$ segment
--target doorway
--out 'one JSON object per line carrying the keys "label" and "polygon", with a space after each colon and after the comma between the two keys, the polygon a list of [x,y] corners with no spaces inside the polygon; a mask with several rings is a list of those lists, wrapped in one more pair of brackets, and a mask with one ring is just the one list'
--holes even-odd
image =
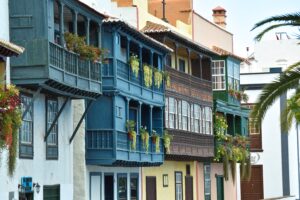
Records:
{"label": "doorway", "polygon": [[105,175],[104,178],[104,194],[105,198],[103,199],[108,200],[114,200],[114,176],[112,175]]}
{"label": "doorway", "polygon": [[156,190],[156,177],[146,177],[146,200],[156,200],[156,195],[157,197]]}

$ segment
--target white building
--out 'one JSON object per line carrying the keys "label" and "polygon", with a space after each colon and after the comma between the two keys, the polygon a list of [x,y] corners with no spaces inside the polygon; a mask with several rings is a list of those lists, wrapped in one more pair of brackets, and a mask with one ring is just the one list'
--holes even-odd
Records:
{"label": "white building", "polygon": [[[244,186],[247,190],[242,191],[242,195],[249,196],[262,194],[264,198],[273,198],[286,196],[286,199],[299,199],[299,183],[300,179],[299,172],[299,159],[298,155],[299,151],[298,147],[299,143],[295,125],[293,126],[288,134],[281,130],[280,123],[280,115],[284,108],[287,99],[291,92],[276,100],[268,110],[262,123],[261,129],[250,128],[251,143],[252,171],[252,178],[249,183],[243,182]],[[279,76],[280,72],[290,65],[300,60],[300,51],[299,40],[286,39],[288,40],[283,40],[263,41],[256,44],[254,52],[248,59],[249,63],[244,63],[241,67],[241,73],[240,78],[241,82],[241,86],[245,88],[249,98],[248,103],[250,107],[254,105],[261,92],[262,88]],[[260,198],[261,196],[256,196]]]}
{"label": "white building", "polygon": [[[9,41],[9,36],[13,42],[26,48],[23,54],[16,58],[11,59],[10,66],[7,62],[7,83],[11,78],[11,82],[17,86],[20,91],[22,114],[23,121],[19,133],[19,146],[17,156],[15,172],[11,178],[8,174],[6,162],[7,156],[6,150],[0,153],[0,200],[32,199],[39,200],[50,198],[55,199],[69,200],[73,199],[73,163],[73,143],[71,139],[84,110],[84,99],[94,99],[101,95],[101,79],[99,75],[99,63],[92,66],[98,69],[94,71],[84,65],[85,69],[88,74],[93,74],[93,78],[89,77],[84,78],[79,74],[74,74],[79,71],[69,73],[65,67],[60,65],[70,65],[64,56],[71,54],[65,49],[63,53],[58,49],[63,49],[55,41],[52,33],[57,33],[57,22],[49,19],[46,13],[47,8],[40,6],[46,2],[42,1],[35,2],[39,11],[32,9],[23,9],[27,6],[32,5],[32,1],[26,1],[2,0],[0,3],[0,15],[1,21],[0,38]],[[40,40],[35,34],[45,25],[42,23],[35,23],[39,20],[43,20],[52,26],[46,26],[49,32],[43,32],[45,40]],[[50,51],[46,53],[51,48],[56,48],[56,62],[50,61],[54,55]],[[57,9],[53,8],[49,1],[48,10],[52,9],[53,13],[57,15]],[[46,62],[42,61],[44,55],[48,56]],[[73,85],[66,82],[71,80],[75,80]],[[2,64],[2,58],[0,54],[0,67]],[[79,57],[74,57],[78,64]],[[75,6],[79,7],[83,5],[78,3]],[[42,74],[38,70],[45,70]],[[74,110],[74,106],[81,111]],[[30,30],[26,25],[30,24]],[[89,10],[85,6],[83,9]],[[79,98],[79,102],[74,102]],[[22,9],[16,9],[20,6]],[[21,34],[18,34],[21,28]],[[32,28],[36,30],[31,32]],[[30,33],[33,37],[30,39]],[[74,123],[73,118],[77,120]]]}

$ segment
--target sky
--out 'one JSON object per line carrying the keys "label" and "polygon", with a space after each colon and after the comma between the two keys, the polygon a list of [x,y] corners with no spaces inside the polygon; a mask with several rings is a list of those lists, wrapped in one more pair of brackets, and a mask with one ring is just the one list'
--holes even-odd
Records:
{"label": "sky", "polygon": [[[262,28],[250,32],[255,23],[271,16],[279,15],[284,14],[298,12],[300,11],[300,0],[194,0],[194,7],[195,11],[207,19],[212,20],[212,9],[218,6],[224,7],[227,11],[227,30],[234,34],[234,53],[238,55],[246,57],[249,53],[249,56],[254,50],[254,46],[255,42],[253,38],[258,34],[260,30],[264,30]],[[267,40],[276,39],[275,32],[287,32],[292,39],[299,31],[294,28],[284,28],[282,29],[277,29],[273,32],[266,35],[262,40]],[[249,52],[246,51],[246,47],[249,47]]]}

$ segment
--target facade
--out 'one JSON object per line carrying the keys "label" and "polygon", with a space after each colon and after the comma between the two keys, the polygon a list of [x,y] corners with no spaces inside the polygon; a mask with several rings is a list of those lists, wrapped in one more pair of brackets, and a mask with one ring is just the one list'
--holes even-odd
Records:
{"label": "facade", "polygon": [[99,45],[100,26],[103,17],[87,6],[75,0],[49,1],[37,1],[33,0],[24,2],[14,1],[9,1],[9,15],[10,37],[12,41],[25,47],[26,51],[17,58],[11,59],[11,77],[12,83],[16,84],[20,91],[22,115],[22,125],[19,132],[19,143],[17,164],[13,178],[1,173],[1,182],[0,199],[45,199],[49,198],[62,199],[71,199],[74,190],[73,167],[73,139],[77,132],[76,125],[73,129],[73,100],[82,100],[93,101],[102,94],[101,67],[100,63],[82,59],[76,54],[66,49],[64,33],[71,32],[86,37],[86,43],[95,46]]}
{"label": "facade", "polygon": [[[248,125],[249,121],[248,119],[249,109],[242,107],[240,102],[242,94],[240,86],[240,62],[244,60],[244,59],[218,47],[213,46],[214,51],[219,53],[219,56],[213,58],[212,65],[213,92],[214,102],[214,109],[215,123],[217,123],[215,118],[220,117],[224,118],[227,124],[227,127],[225,131],[225,135],[231,136],[235,141],[237,137],[242,136],[248,139]],[[223,166],[222,168],[222,172],[218,178],[221,182],[223,181],[224,185],[231,185],[234,190],[224,190],[224,186],[220,185],[217,185],[217,190],[219,195],[218,199],[222,197],[222,192],[223,190],[224,199],[228,199],[230,194],[231,196],[234,191],[234,196],[230,198],[237,199],[241,199],[240,192],[240,182],[241,176],[239,168],[240,166],[238,163],[236,169],[231,168],[228,173],[227,177],[226,177]],[[218,145],[223,145],[222,142],[224,141],[218,141],[217,132],[215,126],[216,144],[216,148],[219,149]],[[233,178],[232,173],[235,173],[235,181]],[[224,164],[215,164],[220,167]],[[231,171],[235,169],[235,172]]]}
{"label": "facade", "polygon": [[[299,150],[298,129],[294,123],[288,134],[282,131],[279,123],[273,123],[280,121],[280,115],[288,98],[292,93],[292,91],[274,102],[267,112],[260,128],[250,127],[249,131],[251,142],[251,149],[252,175],[250,182],[242,183],[242,197],[246,198],[256,194],[259,198],[276,198],[285,197],[285,199],[299,199],[299,156]],[[289,39],[287,40],[277,40],[263,41],[255,45],[254,53],[248,59],[249,63],[244,63],[241,67],[241,83],[242,87],[246,88],[246,92],[249,96],[249,101],[247,105],[250,108],[254,106],[256,101],[260,94],[263,87],[277,78],[282,71],[299,60],[300,48],[298,44],[298,40]],[[255,185],[251,190],[247,189],[251,184]],[[287,54],[287,49],[289,49]]]}
{"label": "facade", "polygon": [[[161,139],[155,144],[150,142],[148,150],[143,146],[141,137],[140,127],[146,127],[150,134],[154,131],[161,137],[163,133],[163,119],[165,96],[165,89],[163,83],[159,86],[154,85],[155,80],[154,75],[155,71],[164,71],[165,67],[164,59],[167,53],[172,51],[170,48],[145,35],[121,20],[113,18],[108,18],[103,21],[102,28],[102,47],[109,50],[107,62],[103,67],[103,91],[104,95],[99,98],[92,105],[87,115],[86,124],[86,155],[87,175],[88,195],[90,199],[141,199],[142,187],[140,167],[144,166],[144,168],[162,165],[164,159],[163,144]],[[126,126],[127,120],[131,120],[135,123],[133,128],[136,133],[136,145],[133,145],[134,139],[131,140],[130,131]],[[131,60],[134,56],[138,58],[138,70],[136,73],[132,67]],[[147,77],[153,78],[153,85],[146,81]],[[151,66],[151,71],[149,76],[146,66]]]}
{"label": "facade", "polygon": [[[211,57],[217,55],[210,50],[199,45],[164,26],[150,22],[148,22],[146,27],[142,29],[143,32],[173,49],[174,53],[166,57],[167,71],[169,73],[171,80],[170,86],[166,88],[165,117],[165,128],[173,137],[170,147],[170,152],[166,152],[164,164],[157,169],[147,168],[143,168],[143,191],[146,191],[142,199],[165,199],[167,198],[179,200],[186,199],[186,200],[193,199],[204,198],[204,193],[202,189],[200,192],[197,185],[202,184],[205,188],[210,187],[210,163],[214,155],[214,140],[212,128],[212,106],[213,104],[211,82]],[[209,175],[206,177],[207,181],[200,177],[204,172],[204,168]]]}

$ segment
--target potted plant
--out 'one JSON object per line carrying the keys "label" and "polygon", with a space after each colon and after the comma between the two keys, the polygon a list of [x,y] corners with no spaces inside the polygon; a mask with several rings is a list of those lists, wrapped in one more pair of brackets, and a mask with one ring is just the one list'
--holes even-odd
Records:
{"label": "potted plant", "polygon": [[152,136],[151,134],[152,142],[154,145],[155,143],[155,148],[156,152],[160,152],[160,150],[159,146],[160,138],[156,131],[154,130],[152,130]]}
{"label": "potted plant", "polygon": [[135,121],[131,120],[127,120],[126,125],[128,133],[128,137],[131,142],[131,149],[136,149],[136,131],[133,129],[135,129],[135,125],[136,125]]}
{"label": "potted plant", "polygon": [[167,87],[170,87],[171,82],[169,73],[165,71],[163,73],[164,80],[166,84]]}
{"label": "potted plant", "polygon": [[138,78],[139,70],[139,60],[137,55],[132,54],[130,57],[129,62],[129,63],[131,67],[131,69],[135,77]]}
{"label": "potted plant", "polygon": [[146,87],[148,87],[148,88],[152,86],[152,67],[147,64],[144,64],[143,68],[144,74],[144,82]]}
{"label": "potted plant", "polygon": [[148,152],[149,144],[149,134],[147,130],[147,129],[146,125],[145,127],[141,126],[140,131],[142,141],[143,147],[146,151],[147,152]]}
{"label": "potted plant", "polygon": [[163,77],[163,73],[157,69],[155,67],[154,69],[154,84],[157,88],[161,88],[160,87],[162,83]]}
{"label": "potted plant", "polygon": [[163,138],[164,142],[164,146],[166,150],[166,153],[170,153],[170,147],[171,141],[173,138],[173,136],[169,134],[167,130],[166,131],[165,129]]}

